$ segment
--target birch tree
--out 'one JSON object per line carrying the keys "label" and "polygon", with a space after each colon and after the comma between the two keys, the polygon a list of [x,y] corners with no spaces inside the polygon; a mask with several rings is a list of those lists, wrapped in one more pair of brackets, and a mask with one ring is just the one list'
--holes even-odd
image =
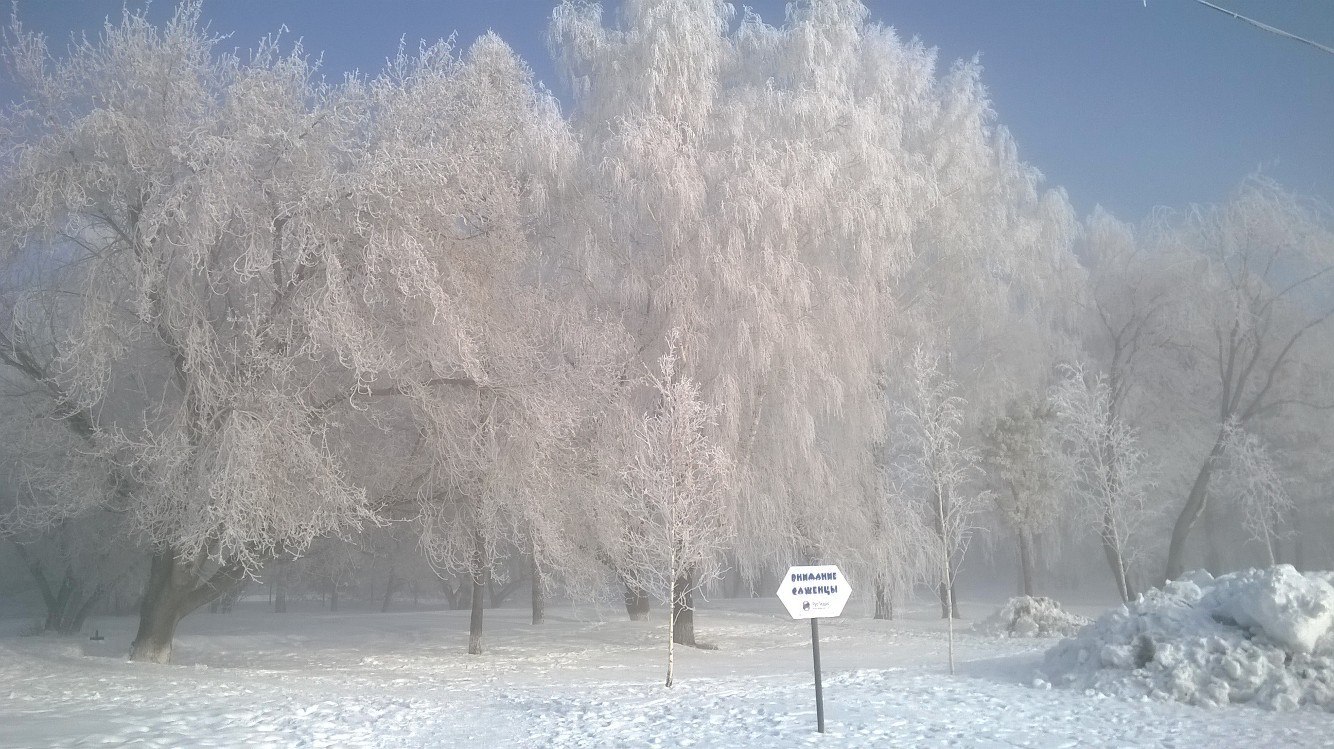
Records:
{"label": "birch tree", "polygon": [[1278,564],[1277,544],[1282,536],[1281,526],[1293,508],[1294,504],[1269,450],[1257,435],[1244,431],[1234,420],[1225,425],[1222,451],[1220,455],[1221,469],[1218,491],[1222,498],[1241,510],[1243,529],[1265,549],[1268,565]]}
{"label": "birch tree", "polygon": [[920,349],[914,353],[912,368],[914,375],[900,409],[906,436],[912,446],[911,458],[901,467],[905,475],[923,490],[928,499],[926,511],[937,537],[938,588],[942,604],[942,617],[948,620],[950,673],[954,674],[954,619],[959,616],[953,589],[957,572],[975,529],[976,515],[989,498],[989,492],[977,490],[974,483],[981,479],[980,459],[973,450],[964,446],[959,430],[963,422],[963,398],[953,394],[958,386],[940,372],[938,361],[932,354]]}
{"label": "birch tree", "polygon": [[1108,379],[1102,376],[1088,377],[1081,366],[1064,367],[1059,383],[1051,390],[1051,401],[1072,461],[1074,491],[1090,520],[1096,524],[1102,546],[1118,592],[1124,603],[1132,600],[1134,593],[1130,572],[1137,538],[1147,518],[1146,491],[1149,486],[1143,453],[1138,448],[1138,432],[1115,413],[1113,392]]}
{"label": "birch tree", "polygon": [[697,384],[677,372],[676,349],[668,349],[651,378],[659,405],[636,426],[631,461],[625,471],[626,503],[637,508],[627,546],[632,563],[628,566],[637,584],[646,589],[664,591],[668,610],[668,653],[666,687],[674,683],[674,644],[695,645],[693,596],[705,585],[721,576],[723,555],[733,540],[735,531],[734,510],[725,494],[730,461],[714,440],[717,410],[701,400]]}

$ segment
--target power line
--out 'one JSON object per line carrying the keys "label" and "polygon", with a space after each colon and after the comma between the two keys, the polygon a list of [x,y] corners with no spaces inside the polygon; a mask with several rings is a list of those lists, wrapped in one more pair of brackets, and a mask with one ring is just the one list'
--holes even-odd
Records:
{"label": "power line", "polygon": [[1309,45],[1330,54],[1334,54],[1333,48],[1293,34],[1219,6],[1205,0],[1196,0],[1196,2],[1266,31]]}

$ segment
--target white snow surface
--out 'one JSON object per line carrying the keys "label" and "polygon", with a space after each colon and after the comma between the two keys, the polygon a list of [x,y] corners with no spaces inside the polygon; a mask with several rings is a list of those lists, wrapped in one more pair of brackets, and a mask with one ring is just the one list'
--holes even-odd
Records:
{"label": "white snow surface", "polygon": [[1046,654],[1043,669],[1051,683],[1126,698],[1169,700],[1204,706],[1250,703],[1271,709],[1288,710],[1304,705],[1334,710],[1334,574],[1323,572],[1300,573],[1287,564],[1274,567],[1241,571],[1214,578],[1206,572],[1193,572],[1159,590],[1151,590],[1135,602],[1108,612],[1072,639],[1064,640]]}
{"label": "white snow surface", "polygon": [[1055,599],[1039,596],[1020,596],[1009,599],[1006,604],[977,626],[977,630],[984,634],[1012,637],[1050,638],[1073,636],[1082,627],[1090,623],[1089,618],[1066,612]]}
{"label": "white snow surface", "polygon": [[[827,734],[816,734],[809,625],[789,619],[775,599],[715,601],[697,615],[698,634],[721,650],[678,649],[676,687],[663,687],[665,626],[662,621],[630,622],[614,609],[559,607],[542,626],[531,626],[523,609],[487,610],[486,655],[466,656],[467,612],[271,614],[256,607],[227,614],[196,613],[181,623],[173,666],[128,663],[124,657],[136,623],[131,618],[94,620],[106,641],[0,635],[0,747],[134,746],[139,747],[831,747],[1322,746],[1334,735],[1334,715],[1318,711],[1274,712],[1243,708],[1213,712],[1180,704],[1115,700],[1097,693],[1031,688],[1041,658],[1040,643],[960,633],[960,674],[947,675],[944,626],[931,603],[907,608],[907,619],[879,622],[854,609],[820,624]],[[15,634],[25,622],[10,619],[0,626]]]}

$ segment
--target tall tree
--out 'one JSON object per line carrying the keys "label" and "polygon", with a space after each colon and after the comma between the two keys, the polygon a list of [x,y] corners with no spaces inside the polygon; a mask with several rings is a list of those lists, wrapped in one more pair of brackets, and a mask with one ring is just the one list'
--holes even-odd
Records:
{"label": "tall tree", "polygon": [[1273,183],[1255,177],[1244,183],[1226,205],[1197,208],[1175,215],[1161,241],[1198,257],[1199,286],[1189,291],[1198,301],[1198,351],[1213,383],[1209,390],[1210,425],[1215,436],[1199,464],[1185,501],[1173,525],[1165,572],[1168,580],[1183,573],[1187,539],[1207,505],[1211,478],[1227,443],[1229,423],[1246,430],[1255,420],[1293,409],[1329,408],[1332,400],[1317,371],[1308,366],[1309,359],[1322,353],[1315,344],[1334,313],[1334,233],[1327,210],[1288,192]]}
{"label": "tall tree", "polygon": [[374,81],[319,82],[299,48],[286,55],[269,39],[247,60],[222,52],[200,26],[200,6],[187,2],[161,30],[134,12],[53,60],[40,37],[15,29],[6,51],[29,95],[5,115],[10,158],[0,219],[8,280],[48,268],[37,283],[7,285],[0,355],[11,372],[30,379],[113,477],[117,505],[154,553],[133,659],[166,661],[176,621],[279,553],[298,553],[317,537],[375,518],[377,502],[349,476],[345,459],[385,421],[378,411],[404,400],[426,402],[449,390],[475,390],[499,364],[524,356],[493,316],[502,306],[493,280],[519,264],[521,240],[547,191],[537,175],[553,168],[555,107],[523,83],[522,66],[489,36],[463,61],[445,44],[400,57]]}
{"label": "tall tree", "polygon": [[1058,521],[1065,509],[1061,501],[1067,481],[1066,463],[1062,455],[1056,413],[1045,400],[1012,400],[1005,416],[998,420],[988,434],[984,456],[1003,486],[993,494],[1001,519],[1017,535],[1023,595],[1034,596],[1035,538]]}
{"label": "tall tree", "polygon": [[299,52],[284,57],[267,41],[249,62],[222,54],[199,26],[199,6],[186,4],[162,30],[135,13],[107,26],[100,40],[82,40],[60,61],[48,57],[43,39],[14,28],[7,52],[29,95],[7,113],[15,163],[5,184],[6,208],[1,219],[11,272],[52,267],[41,283],[26,285],[5,299],[9,317],[1,345],[5,364],[46,390],[63,419],[111,468],[132,518],[129,524],[155,547],[133,659],[166,661],[177,620],[228,588],[283,546],[302,546],[324,530],[364,518],[364,494],[344,480],[326,446],[330,426],[310,416],[303,394],[331,355],[357,361],[353,347],[339,352],[341,327],[323,305],[340,284],[321,285],[317,267],[333,253],[301,217],[320,212],[308,194],[312,185],[326,186],[355,122],[340,91],[311,85],[310,68]]}
{"label": "tall tree", "polygon": [[1144,456],[1138,445],[1138,432],[1123,418],[1115,415],[1113,390],[1105,375],[1087,376],[1082,367],[1065,367],[1059,381],[1052,389],[1050,399],[1072,463],[1073,480],[1071,487],[1090,520],[1096,524],[1103,549],[1119,595],[1125,603],[1135,597],[1131,574],[1132,553],[1137,547],[1135,540],[1142,530],[1147,515],[1146,490],[1149,486],[1144,466]]}

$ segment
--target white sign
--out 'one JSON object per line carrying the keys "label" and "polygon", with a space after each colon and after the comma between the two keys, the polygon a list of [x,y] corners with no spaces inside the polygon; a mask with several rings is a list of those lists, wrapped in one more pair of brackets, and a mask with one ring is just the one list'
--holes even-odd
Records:
{"label": "white sign", "polygon": [[783,579],[777,592],[779,598],[794,619],[806,619],[836,617],[840,615],[851,593],[851,588],[846,579],[836,565],[791,566]]}

